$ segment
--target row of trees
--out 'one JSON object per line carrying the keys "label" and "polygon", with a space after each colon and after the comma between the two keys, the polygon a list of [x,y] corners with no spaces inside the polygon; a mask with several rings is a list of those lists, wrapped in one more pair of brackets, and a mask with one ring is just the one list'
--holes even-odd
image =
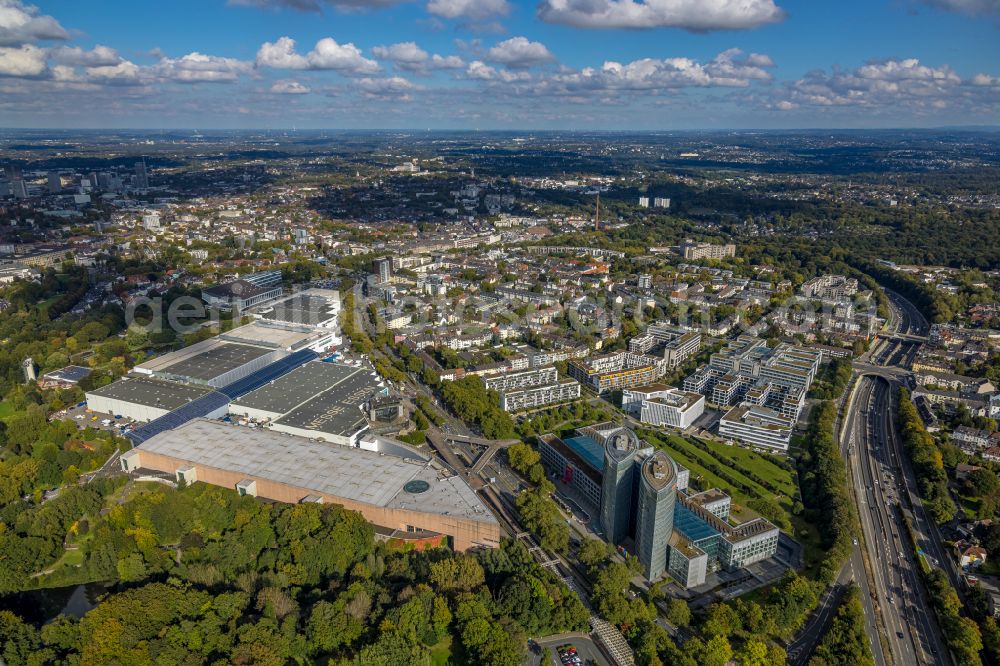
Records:
{"label": "row of trees", "polygon": [[858,533],[859,526],[857,516],[849,494],[846,468],[834,435],[834,423],[836,415],[835,402],[825,401],[816,404],[813,408],[808,432],[801,442],[802,450],[798,459],[800,486],[809,522],[817,526],[820,533],[821,546],[827,552],[820,566],[819,576],[822,581],[828,584],[834,580],[849,556],[854,536]]}
{"label": "row of trees", "polygon": [[940,525],[952,518],[956,509],[948,489],[948,478],[944,467],[942,454],[931,435],[927,432],[916,408],[911,401],[909,391],[900,388],[897,412],[898,424],[903,443],[910,457],[917,480],[920,494],[925,508],[933,520]]}
{"label": "row of trees", "polygon": [[932,604],[936,611],[943,636],[948,647],[958,666],[980,666],[982,662],[979,653],[983,646],[982,634],[975,621],[961,615],[962,604],[955,590],[951,585],[945,572],[940,569],[933,569],[923,574],[923,579]]}
{"label": "row of trees", "polygon": [[484,437],[491,439],[506,439],[514,436],[514,424],[510,415],[501,408],[497,392],[488,390],[477,376],[468,376],[444,383],[441,392],[442,398],[455,415],[466,422],[476,424]]}

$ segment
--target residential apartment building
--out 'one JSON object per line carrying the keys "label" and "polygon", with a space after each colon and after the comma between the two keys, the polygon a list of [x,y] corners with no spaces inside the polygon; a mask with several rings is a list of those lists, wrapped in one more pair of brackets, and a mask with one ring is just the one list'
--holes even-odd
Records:
{"label": "residential apartment building", "polygon": [[713,259],[719,259],[735,256],[736,248],[735,244],[731,244],[719,245],[694,241],[690,239],[683,240],[679,247],[679,252],[684,259],[690,260]]}
{"label": "residential apartment building", "polygon": [[666,373],[665,361],[660,358],[628,351],[621,351],[572,361],[568,365],[568,374],[574,379],[600,393],[651,383]]}

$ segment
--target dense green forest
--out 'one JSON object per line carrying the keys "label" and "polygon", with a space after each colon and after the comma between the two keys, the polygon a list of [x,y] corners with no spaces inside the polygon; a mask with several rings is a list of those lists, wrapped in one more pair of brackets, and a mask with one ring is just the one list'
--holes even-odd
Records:
{"label": "dense green forest", "polygon": [[[137,484],[104,515],[93,519],[81,572],[85,577],[117,584],[113,592],[80,620],[63,616],[39,630],[9,612],[0,612],[0,655],[10,664],[78,663],[83,666],[119,663],[258,664],[314,663],[384,665],[470,662],[499,666],[519,666],[529,637],[587,628],[588,614],[578,598],[555,575],[540,567],[521,542],[505,541],[500,549],[469,555],[444,550],[393,550],[375,540],[373,528],[360,515],[337,506],[265,504],[226,489],[198,484],[177,490],[157,485]],[[102,502],[95,492],[84,511],[93,512]]]}

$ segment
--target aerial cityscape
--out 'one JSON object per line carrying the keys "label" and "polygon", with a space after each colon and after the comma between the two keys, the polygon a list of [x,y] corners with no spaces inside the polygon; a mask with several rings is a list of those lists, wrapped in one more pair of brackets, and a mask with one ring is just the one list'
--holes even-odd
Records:
{"label": "aerial cityscape", "polygon": [[0,2],[0,665],[229,664],[365,666],[1000,666],[1000,4],[992,0],[933,0],[809,3],[780,0],[188,0],[165,4]]}

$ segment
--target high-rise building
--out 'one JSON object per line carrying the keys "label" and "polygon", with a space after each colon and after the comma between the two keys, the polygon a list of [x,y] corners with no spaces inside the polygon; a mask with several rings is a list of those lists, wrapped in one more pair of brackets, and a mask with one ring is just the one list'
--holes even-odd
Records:
{"label": "high-rise building", "polygon": [[601,492],[601,523],[608,541],[618,545],[629,533],[636,458],[639,447],[638,441],[631,430],[623,429],[608,438],[604,446],[604,465]]}
{"label": "high-rise building", "polygon": [[137,189],[147,189],[149,185],[145,162],[144,161],[136,162],[134,166],[135,174],[134,184]]}
{"label": "high-rise building", "polygon": [[648,208],[650,204],[650,200],[649,197],[640,197],[639,200],[639,206],[644,208]]}
{"label": "high-rise building", "polygon": [[673,531],[674,512],[677,495],[677,470],[674,461],[662,451],[657,451],[643,462],[640,473],[636,523],[636,551],[647,579],[655,581],[667,568],[668,542]]}
{"label": "high-rise building", "polygon": [[22,170],[20,166],[12,164],[7,164],[4,170],[6,178],[9,182],[9,191],[11,195],[18,199],[24,199],[28,197],[28,193],[26,183],[24,182]]}
{"label": "high-rise building", "polygon": [[384,283],[389,282],[392,276],[392,257],[381,257],[373,260],[372,265],[372,271],[377,277],[378,283]]}
{"label": "high-rise building", "polygon": [[57,172],[48,172],[47,179],[47,187],[49,193],[59,193],[62,189],[61,175]]}
{"label": "high-rise building", "polygon": [[659,208],[669,208],[671,204],[670,198],[662,197],[655,197],[653,201],[654,207]]}
{"label": "high-rise building", "polygon": [[647,289],[651,288],[652,284],[652,276],[649,274],[640,274],[638,278],[638,287],[641,289]]}

